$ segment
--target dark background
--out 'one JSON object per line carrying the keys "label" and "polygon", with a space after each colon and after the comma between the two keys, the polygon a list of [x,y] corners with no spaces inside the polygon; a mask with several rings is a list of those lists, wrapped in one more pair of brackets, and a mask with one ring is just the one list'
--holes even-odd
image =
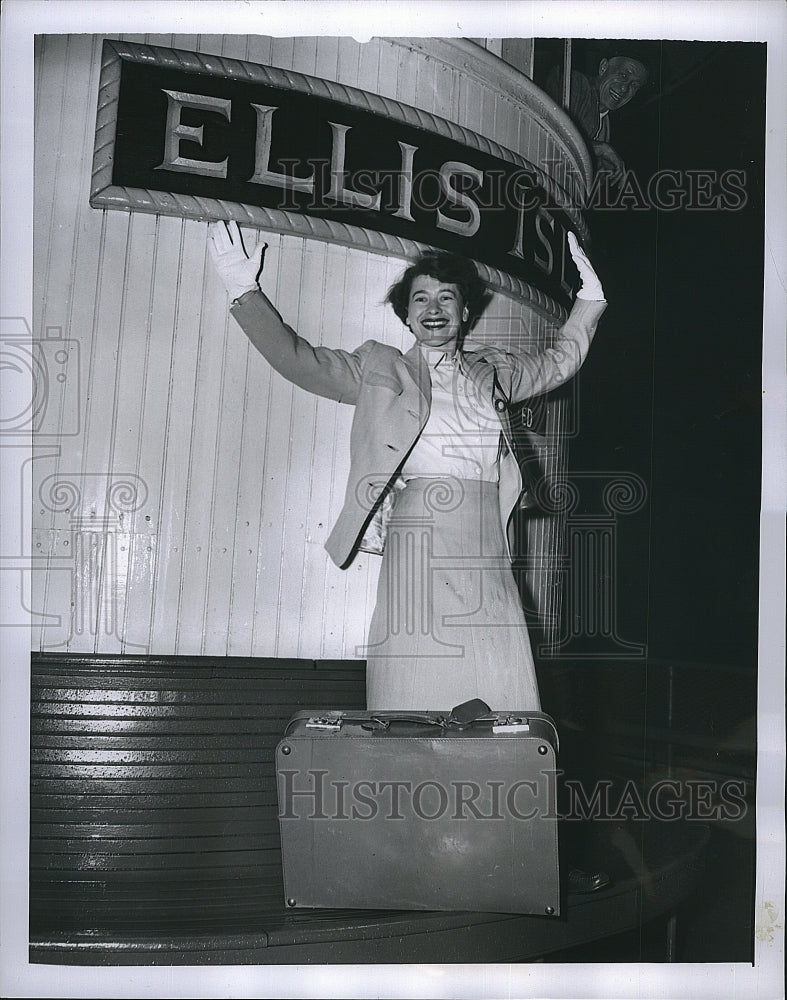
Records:
{"label": "dark background", "polygon": [[[764,227],[765,44],[748,43],[577,41],[573,42],[574,68],[594,74],[600,57],[618,52],[646,59],[652,80],[629,105],[611,117],[612,144],[646,189],[648,179],[658,170],[745,171],[746,204],[737,211],[680,209],[676,211],[591,209],[587,216],[592,236],[592,256],[610,304],[579,380],[577,437],[570,442],[569,474],[592,471],[602,476],[631,471],[645,481],[649,499],[638,512],[616,517],[614,626],[620,639],[646,646],[646,657],[601,662],[586,657],[582,645],[570,642],[538,663],[543,705],[563,725],[563,767],[588,782],[618,772],[633,773],[645,783],[662,774],[745,780],[750,811],[746,823],[713,825],[706,884],[684,926],[683,961],[751,961],[752,954],[759,532],[761,461],[761,382]],[[561,52],[547,41],[536,61],[536,82]],[[610,583],[598,573],[592,584],[599,595]],[[579,513],[596,514],[597,496]],[[642,936],[628,958],[642,957]]]}
{"label": "dark background", "polygon": [[581,467],[634,469],[649,483],[651,500],[644,549],[623,560],[620,619],[630,624],[630,635],[646,640],[651,656],[755,667],[761,455],[761,371],[764,214],[765,46],[753,44],[664,43],[654,47],[654,73],[695,57],[694,70],[682,81],[666,77],[663,97],[646,93],[638,109],[636,97],[625,120],[613,123],[613,141],[626,164],[644,181],[657,170],[744,170],[748,203],[742,210],[598,211],[589,213],[595,253],[611,305],[581,385],[581,434],[572,445],[572,460]]}

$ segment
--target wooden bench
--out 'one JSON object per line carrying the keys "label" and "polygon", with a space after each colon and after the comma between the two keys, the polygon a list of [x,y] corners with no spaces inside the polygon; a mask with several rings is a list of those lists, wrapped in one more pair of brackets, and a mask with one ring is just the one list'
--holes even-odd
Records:
{"label": "wooden bench", "polygon": [[362,709],[364,700],[363,663],[356,662],[190,657],[123,657],[35,654],[32,660],[31,727],[30,961],[36,963],[109,965],[499,962],[532,960],[669,916],[691,894],[698,880],[706,831],[695,824],[664,824],[636,833],[648,873],[647,885],[612,856],[605,859],[615,873],[615,886],[600,894],[570,899],[561,919],[493,914],[378,911],[289,910],[284,906],[273,752],[289,716],[303,708]]}

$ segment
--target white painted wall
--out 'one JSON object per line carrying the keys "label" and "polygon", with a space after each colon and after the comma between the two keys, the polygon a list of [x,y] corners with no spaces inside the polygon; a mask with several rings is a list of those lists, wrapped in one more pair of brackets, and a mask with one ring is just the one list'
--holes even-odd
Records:
{"label": "white painted wall", "polygon": [[[350,408],[310,396],[273,374],[228,315],[226,298],[206,255],[206,223],[91,208],[88,202],[102,37],[76,35],[41,37],[36,58],[36,120],[34,333],[51,357],[52,405],[76,407],[80,424],[75,433],[41,434],[30,471],[35,561],[33,606],[47,617],[34,633],[34,648],[89,652],[355,658],[373,607],[379,559],[362,554],[346,572],[332,566],[322,546],[340,508],[348,464]],[[220,54],[312,74],[374,91],[449,118],[543,163],[562,153],[567,165],[558,178],[573,195],[582,187],[581,171],[565,157],[565,149],[499,84],[479,82],[487,67],[450,66],[451,49],[381,39],[362,45],[350,39],[180,36],[124,36],[127,40]],[[312,342],[352,349],[370,336],[406,348],[410,337],[381,299],[402,268],[402,261],[300,238],[271,236],[262,284],[289,323]],[[548,335],[547,323],[520,303],[498,296],[490,309],[490,336],[523,330],[538,341]],[[531,530],[531,545],[554,549],[554,527],[541,520]],[[538,583],[545,598],[551,580]],[[63,415],[60,430],[74,431]]]}

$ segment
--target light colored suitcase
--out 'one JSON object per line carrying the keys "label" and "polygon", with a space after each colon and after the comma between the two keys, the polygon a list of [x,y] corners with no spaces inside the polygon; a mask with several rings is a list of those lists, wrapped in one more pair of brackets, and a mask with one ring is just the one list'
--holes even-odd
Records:
{"label": "light colored suitcase", "polygon": [[557,832],[556,769],[557,735],[553,721],[542,713],[513,711],[509,713],[490,712],[468,725],[455,724],[450,713],[299,712],[290,720],[276,753],[285,901],[289,907],[460,910],[558,915],[560,911]]}

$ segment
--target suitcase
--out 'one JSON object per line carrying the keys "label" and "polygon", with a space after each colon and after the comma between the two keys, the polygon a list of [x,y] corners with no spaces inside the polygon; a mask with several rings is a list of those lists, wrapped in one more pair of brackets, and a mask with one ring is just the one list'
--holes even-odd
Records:
{"label": "suitcase", "polygon": [[487,711],[469,723],[457,718],[458,712],[299,712],[291,719],[276,750],[276,759],[285,900],[288,907],[315,907],[467,911],[558,915],[560,911],[557,834],[556,771],[557,733],[552,719],[540,712],[494,712]]}

